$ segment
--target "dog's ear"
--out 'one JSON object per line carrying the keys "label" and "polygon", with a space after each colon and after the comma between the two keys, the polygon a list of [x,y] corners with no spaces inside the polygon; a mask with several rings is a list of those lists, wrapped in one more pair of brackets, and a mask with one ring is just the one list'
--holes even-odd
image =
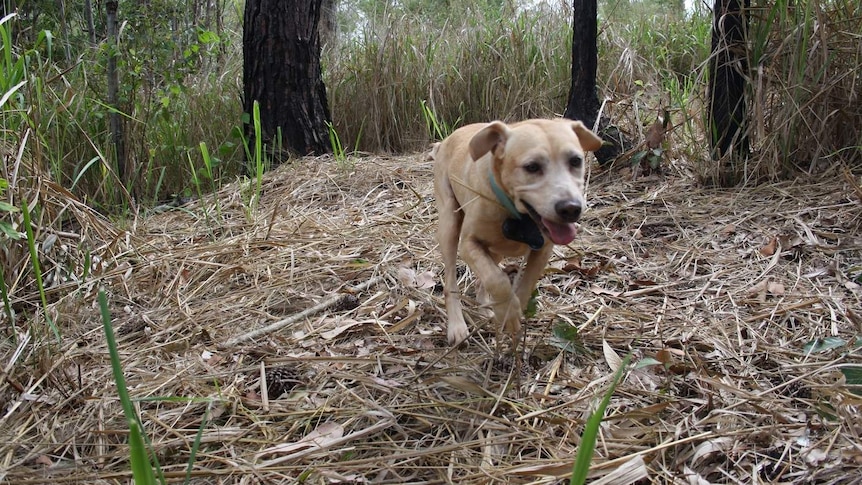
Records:
{"label": "dog's ear", "polygon": [[473,136],[469,143],[469,149],[471,157],[475,161],[493,150],[495,156],[501,156],[503,152],[497,153],[498,149],[500,150],[504,147],[509,135],[510,130],[506,124],[500,121],[494,121],[482,129]]}
{"label": "dog's ear", "polygon": [[602,147],[602,140],[582,123],[581,121],[573,121],[572,124],[573,129],[580,142],[582,147],[587,151],[595,151]]}

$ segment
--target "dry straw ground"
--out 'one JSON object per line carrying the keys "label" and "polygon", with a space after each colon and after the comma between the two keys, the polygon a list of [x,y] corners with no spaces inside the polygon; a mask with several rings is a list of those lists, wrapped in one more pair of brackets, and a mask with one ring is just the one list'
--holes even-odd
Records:
{"label": "dry straw ground", "polygon": [[[858,180],[837,172],[817,181],[801,181],[737,190],[703,190],[682,173],[637,180],[616,173],[594,174],[581,236],[569,247],[559,247],[541,284],[538,312],[529,322],[521,360],[506,357],[509,345],[496,345],[494,331],[470,303],[468,313],[479,328],[466,347],[453,351],[446,347],[429,162],[419,155],[400,159],[367,158],[341,168],[329,159],[305,159],[265,175],[260,210],[248,215],[245,191],[236,185],[183,208],[143,217],[123,229],[110,224],[52,184],[39,185],[45,212],[67,210],[81,225],[59,234],[42,261],[50,278],[49,305],[65,336],[60,346],[22,342],[19,354],[8,335],[0,348],[4,373],[0,388],[0,480],[9,483],[130,483],[127,438],[95,302],[100,285],[108,290],[129,386],[166,477],[181,482],[196,434],[202,427],[201,446],[191,474],[193,483],[565,483],[585,420],[606,387],[617,359],[630,351],[646,365],[629,372],[611,402],[593,461],[596,483],[859,483],[862,460],[862,399],[847,388],[840,366],[862,363],[856,340],[862,333],[859,276],[862,271],[862,208]],[[95,273],[81,283],[82,247],[92,251]],[[578,327],[569,347],[552,332],[561,323]],[[465,270],[461,285],[472,288],[472,276]],[[20,286],[32,278],[21,271]]]}

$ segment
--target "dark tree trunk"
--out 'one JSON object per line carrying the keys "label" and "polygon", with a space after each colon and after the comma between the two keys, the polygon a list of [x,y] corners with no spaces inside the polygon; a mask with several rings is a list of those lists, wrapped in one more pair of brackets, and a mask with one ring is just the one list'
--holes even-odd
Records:
{"label": "dark tree trunk", "polygon": [[719,183],[726,185],[734,184],[738,175],[736,168],[737,163],[745,160],[749,153],[749,144],[747,130],[745,90],[746,85],[745,76],[747,69],[745,45],[745,34],[747,23],[746,9],[750,7],[750,0],[715,0],[711,44],[711,55],[709,61],[709,129],[712,154],[713,159],[726,164],[722,169]]}
{"label": "dark tree trunk", "polygon": [[94,25],[93,12],[91,0],[84,0],[84,11],[86,22],[89,40],[91,45],[96,45],[96,38]]}
{"label": "dark tree trunk", "polygon": [[304,155],[331,152],[327,123],[330,119],[325,88],[322,78],[318,29],[322,0],[246,0],[243,31],[244,81],[244,110],[249,118],[245,128],[250,147],[254,146],[253,103],[258,101],[260,109],[262,143],[268,147],[267,151],[275,156],[274,163],[280,163],[286,154],[276,152],[281,149]]}
{"label": "dark tree trunk", "polygon": [[[573,0],[572,80],[572,84],[567,107],[564,114],[566,118],[583,121],[589,128],[594,127],[599,113],[600,104],[598,99],[596,83],[598,52],[597,51],[597,0]],[[609,119],[604,118],[600,120],[598,132],[606,143],[602,148],[594,153],[601,165],[608,165],[630,144],[615,126],[610,125]]]}
{"label": "dark tree trunk", "polygon": [[114,145],[118,178],[122,183],[126,183],[126,159],[122,120],[119,108],[119,81],[116,58],[118,29],[117,16],[118,0],[107,0],[105,4],[108,46],[107,77],[107,103],[112,109],[109,115],[110,134]]}

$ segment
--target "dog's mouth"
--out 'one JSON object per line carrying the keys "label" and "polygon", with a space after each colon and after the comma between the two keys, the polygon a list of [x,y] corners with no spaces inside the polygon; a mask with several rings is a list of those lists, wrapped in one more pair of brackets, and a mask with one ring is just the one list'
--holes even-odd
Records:
{"label": "dog's mouth", "polygon": [[566,245],[572,242],[577,235],[577,226],[575,222],[567,223],[562,223],[554,221],[542,216],[527,202],[521,200],[522,205],[527,209],[530,216],[536,223],[540,230],[552,240],[556,245]]}

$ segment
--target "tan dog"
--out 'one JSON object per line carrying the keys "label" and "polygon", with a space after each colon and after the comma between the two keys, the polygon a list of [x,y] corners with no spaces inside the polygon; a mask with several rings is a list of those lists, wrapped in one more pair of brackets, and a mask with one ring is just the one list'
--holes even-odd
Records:
{"label": "tan dog", "polygon": [[[585,150],[594,151],[601,146],[602,141],[579,121],[536,119],[508,125],[499,121],[463,126],[432,149],[431,156],[434,160],[435,190],[439,215],[438,240],[443,257],[448,342],[453,345],[461,343],[469,334],[462,312],[456,273],[456,260],[460,242],[460,253],[481,284],[477,292],[480,303],[490,306],[496,323],[515,339],[520,331],[520,318],[556,244],[569,244],[577,234],[576,223],[585,204],[584,189],[584,168]],[[526,264],[513,286],[498,264],[503,258],[526,256]]]}

